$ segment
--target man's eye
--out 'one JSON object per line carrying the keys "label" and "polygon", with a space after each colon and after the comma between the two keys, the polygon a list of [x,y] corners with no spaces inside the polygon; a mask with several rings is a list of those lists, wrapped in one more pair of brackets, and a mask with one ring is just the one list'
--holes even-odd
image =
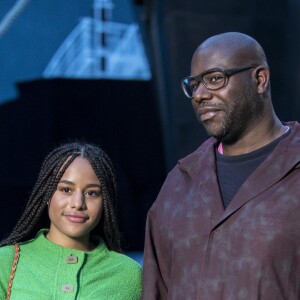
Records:
{"label": "man's eye", "polygon": [[199,85],[197,82],[194,82],[190,84],[191,89],[194,91],[196,91]]}
{"label": "man's eye", "polygon": [[209,74],[211,75],[206,77],[208,78],[205,78],[209,81],[207,82],[214,84],[219,83],[223,81],[224,81],[224,77],[223,74],[217,73],[213,74]]}

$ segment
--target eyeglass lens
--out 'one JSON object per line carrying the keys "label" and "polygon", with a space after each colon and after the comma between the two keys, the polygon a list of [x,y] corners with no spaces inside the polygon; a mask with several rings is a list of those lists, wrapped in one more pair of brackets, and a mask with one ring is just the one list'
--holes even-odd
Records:
{"label": "eyeglass lens", "polygon": [[214,90],[218,89],[224,86],[226,82],[226,76],[224,72],[220,70],[217,71],[214,71],[207,73],[202,76],[199,76],[191,78],[190,79],[186,78],[183,82],[183,87],[184,91],[188,97],[193,97],[193,94],[197,89],[201,81],[208,89]]}
{"label": "eyeglass lens", "polygon": [[182,87],[184,91],[184,92],[188,98],[192,98],[194,93],[198,88],[199,84],[202,83],[207,89],[212,90],[217,90],[225,86],[227,86],[226,85],[228,81],[228,77],[234,74],[239,73],[252,68],[256,68],[258,66],[247,66],[249,67],[244,67],[232,69],[224,70],[216,69],[209,71],[206,72],[194,77],[189,77],[185,78],[182,82]]}

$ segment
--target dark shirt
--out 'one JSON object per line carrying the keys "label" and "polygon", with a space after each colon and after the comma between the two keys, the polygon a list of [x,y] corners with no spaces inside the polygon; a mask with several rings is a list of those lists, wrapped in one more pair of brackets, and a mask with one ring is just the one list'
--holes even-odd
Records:
{"label": "dark shirt", "polygon": [[223,203],[225,209],[229,204],[241,186],[247,178],[266,158],[275,148],[281,139],[285,137],[289,134],[290,130],[287,131],[287,132],[270,143],[263,147],[249,153],[240,155],[232,156],[222,155],[216,148],[216,155],[217,175],[221,194]]}

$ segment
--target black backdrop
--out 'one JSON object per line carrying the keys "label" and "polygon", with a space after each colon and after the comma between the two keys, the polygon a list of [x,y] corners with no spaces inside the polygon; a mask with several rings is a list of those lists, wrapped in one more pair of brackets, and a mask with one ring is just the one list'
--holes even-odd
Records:
{"label": "black backdrop", "polygon": [[151,81],[85,80],[58,79],[48,80],[40,79],[30,82],[19,83],[20,98],[0,106],[0,117],[1,121],[0,132],[1,145],[0,150],[0,189],[2,209],[2,215],[0,219],[0,238],[4,237],[12,228],[24,208],[32,187],[37,177],[42,161],[47,153],[54,147],[63,142],[75,139],[80,139],[101,145],[112,159],[117,173],[118,195],[118,215],[127,250],[143,250],[145,220],[147,211],[154,200],[165,177],[164,153],[159,119]]}

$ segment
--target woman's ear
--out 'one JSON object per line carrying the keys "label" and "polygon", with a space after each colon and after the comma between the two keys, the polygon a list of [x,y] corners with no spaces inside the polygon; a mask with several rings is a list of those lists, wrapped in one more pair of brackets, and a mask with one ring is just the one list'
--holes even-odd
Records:
{"label": "woman's ear", "polygon": [[264,66],[258,66],[255,71],[255,76],[257,87],[257,92],[260,94],[264,94],[267,90],[269,85],[269,81],[270,73],[268,68]]}

